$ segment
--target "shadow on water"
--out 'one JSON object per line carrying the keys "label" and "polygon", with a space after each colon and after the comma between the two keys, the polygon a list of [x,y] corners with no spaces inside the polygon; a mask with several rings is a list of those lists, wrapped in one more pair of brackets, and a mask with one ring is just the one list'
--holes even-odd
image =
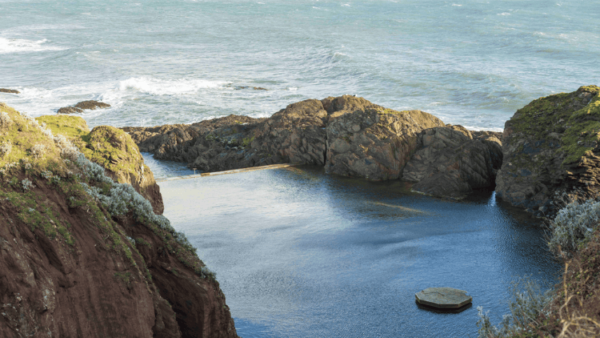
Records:
{"label": "shadow on water", "polygon": [[[300,167],[160,183],[166,206],[165,214],[177,229],[186,233],[207,265],[216,272],[234,317],[239,335],[243,337],[476,337],[477,305],[491,312],[498,323],[507,310],[511,281],[526,275],[540,282],[553,283],[560,269],[548,251],[538,221],[525,213],[505,206],[492,192],[480,192],[460,202],[442,200],[411,193],[402,182],[371,182],[323,174],[322,168]],[[446,286],[468,291],[474,306],[463,309],[460,313],[442,314],[420,309],[415,302],[414,294],[424,288]]]}

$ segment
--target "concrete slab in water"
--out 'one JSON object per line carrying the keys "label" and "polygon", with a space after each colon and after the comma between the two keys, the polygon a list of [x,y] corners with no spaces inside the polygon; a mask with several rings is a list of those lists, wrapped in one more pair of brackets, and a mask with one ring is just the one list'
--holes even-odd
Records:
{"label": "concrete slab in water", "polygon": [[466,295],[466,291],[456,289],[447,287],[442,287],[438,288],[428,288],[415,294],[417,303],[437,308],[446,309],[454,309],[462,307],[472,302],[472,297]]}

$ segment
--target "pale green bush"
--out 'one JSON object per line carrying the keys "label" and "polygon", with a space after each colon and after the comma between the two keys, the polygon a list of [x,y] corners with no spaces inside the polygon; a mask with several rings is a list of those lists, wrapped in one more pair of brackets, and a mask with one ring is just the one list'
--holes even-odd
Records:
{"label": "pale green bush", "polygon": [[558,253],[561,249],[568,257],[572,251],[576,250],[578,246],[589,238],[600,221],[600,201],[589,200],[582,203],[575,201],[567,205],[558,212],[555,218],[550,224],[551,231],[550,240],[548,244],[550,248],[553,252]]}
{"label": "pale green bush", "polygon": [[479,329],[478,333],[480,338],[512,337],[530,329],[528,324],[533,323],[542,315],[549,316],[548,306],[551,302],[553,293],[551,289],[542,292],[542,287],[537,283],[527,278],[512,283],[511,288],[512,298],[509,304],[510,314],[504,315],[502,320],[498,326],[493,325],[488,315],[489,311],[485,312],[481,306],[477,307],[479,319],[477,323]]}
{"label": "pale green bush", "polygon": [[12,124],[12,120],[9,115],[5,112],[0,112],[0,127],[6,128],[10,126]]}

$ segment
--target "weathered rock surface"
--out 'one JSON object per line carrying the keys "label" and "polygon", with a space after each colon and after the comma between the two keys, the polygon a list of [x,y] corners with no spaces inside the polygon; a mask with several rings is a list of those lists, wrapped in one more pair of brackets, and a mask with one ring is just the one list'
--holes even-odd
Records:
{"label": "weathered rock surface", "polygon": [[537,99],[518,111],[505,125],[503,140],[504,161],[496,181],[496,192],[500,197],[514,205],[521,206],[536,214],[552,215],[556,210],[553,201],[557,195],[567,194],[574,197],[591,198],[598,197],[600,178],[600,142],[599,138],[600,126],[600,87],[588,86],[571,93],[563,93]]}
{"label": "weathered rock surface", "polygon": [[58,109],[57,114],[73,114],[82,113],[86,110],[90,110],[110,108],[111,107],[109,104],[93,100],[89,100],[87,101],[83,101],[78,103],[74,106],[64,107]]}
{"label": "weathered rock surface", "polygon": [[[171,125],[149,128],[126,127],[122,129],[130,134],[141,150],[154,153],[156,158],[186,162],[191,167],[206,171],[217,171],[280,163],[295,163],[325,165],[331,173],[364,177],[374,180],[398,178],[404,164],[416,144],[416,134],[425,128],[444,125],[439,119],[421,111],[397,112],[376,105],[362,98],[347,95],[337,98],[329,97],[323,100],[307,100],[292,104],[267,119],[254,119],[249,117],[232,115],[189,125]],[[358,162],[365,164],[365,160],[377,162],[377,168],[368,164],[361,167]],[[389,152],[394,145],[385,142],[396,142],[401,149]],[[349,150],[343,147],[342,141],[351,143]],[[373,146],[369,152],[362,151],[365,146]],[[331,148],[334,143],[332,152],[328,152],[327,139]],[[354,158],[358,156],[367,156],[357,162]],[[351,163],[352,170],[345,168]],[[373,174],[378,170],[383,170],[378,174]],[[349,130],[346,125],[351,122]]]}
{"label": "weathered rock surface", "polygon": [[[13,150],[0,160],[0,337],[232,337],[237,337],[233,321],[218,283],[211,274],[201,269],[204,265],[181,236],[167,226],[151,222],[130,212],[114,218],[104,205],[90,195],[79,182],[83,181],[99,190],[111,188],[106,182],[95,182],[83,168],[62,159],[58,141],[54,141],[32,121],[5,105],[0,105],[0,111],[5,112],[12,123],[1,127],[0,144],[11,140]],[[43,147],[44,152],[36,156],[29,151],[34,144]],[[63,122],[70,126],[66,134],[82,128],[76,123]],[[30,181],[30,186],[21,182]]]}
{"label": "weathered rock surface", "polygon": [[327,139],[329,146],[327,152],[327,162],[324,169],[328,172],[346,176],[364,177],[375,181],[395,179],[400,178],[403,169],[417,146],[417,134],[424,129],[445,125],[442,121],[427,113],[415,110],[399,112],[379,107],[359,108],[354,107],[335,112],[334,115],[346,111],[352,111],[333,117],[327,127]]}
{"label": "weathered rock surface", "polygon": [[12,89],[0,88],[0,92],[4,93],[19,94],[21,93],[17,90]]}
{"label": "weathered rock surface", "polygon": [[99,108],[102,109],[108,108],[112,107],[108,104],[103,102],[93,100],[89,100],[87,101],[83,101],[78,103],[73,107],[85,110],[94,110]]}
{"label": "weathered rock surface", "polygon": [[97,126],[90,132],[84,119],[77,116],[66,116],[55,115],[51,116],[42,116],[35,119],[44,124],[56,135],[63,135],[69,138],[87,158],[104,167],[108,175],[117,182],[130,184],[143,196],[150,201],[156,214],[163,214],[164,206],[160,189],[149,167],[144,164],[143,157],[139,151],[137,146],[128,134],[117,128],[106,126]]}
{"label": "weathered rock surface", "polygon": [[428,288],[415,294],[416,300],[419,304],[442,309],[453,309],[460,308],[471,303],[472,301],[472,297],[466,295],[466,291],[456,289],[447,287],[440,287],[438,288]]}
{"label": "weathered rock surface", "polygon": [[[422,111],[396,111],[379,106],[359,97],[346,95],[337,98],[331,97],[321,100],[307,100],[292,104],[268,118],[258,119],[234,115],[187,125],[169,125],[148,128],[128,127],[122,129],[130,134],[142,151],[153,153],[157,159],[187,162],[189,167],[209,172],[285,163],[310,164],[324,166],[327,172],[345,176],[361,177],[376,181],[398,179],[402,177],[403,170],[408,173],[408,180],[416,182],[416,190],[437,196],[460,198],[473,189],[494,187],[495,175],[502,162],[501,144],[498,133],[482,132],[456,131],[458,127],[448,127],[438,118]],[[420,155],[413,159],[410,169],[404,170],[415,150]]]}
{"label": "weathered rock surface", "polygon": [[82,113],[83,111],[82,109],[73,107],[63,107],[58,109],[57,114],[75,114]]}
{"label": "weathered rock surface", "polygon": [[460,199],[473,190],[485,188],[494,188],[497,170],[501,167],[502,162],[501,133],[470,131],[461,126],[449,126],[426,129],[418,135],[417,150],[404,168],[403,179],[410,182],[415,182],[411,189],[433,196]]}
{"label": "weathered rock surface", "polygon": [[190,125],[168,125],[160,127],[146,128],[127,127],[122,129],[130,134],[141,150],[154,153],[156,158],[186,162],[192,167],[205,171],[218,171],[281,163],[299,163],[323,165],[325,161],[326,141],[325,122],[329,117],[320,100],[307,100],[293,104],[278,112],[268,119],[256,119],[244,116],[231,115],[227,117],[204,121]]}

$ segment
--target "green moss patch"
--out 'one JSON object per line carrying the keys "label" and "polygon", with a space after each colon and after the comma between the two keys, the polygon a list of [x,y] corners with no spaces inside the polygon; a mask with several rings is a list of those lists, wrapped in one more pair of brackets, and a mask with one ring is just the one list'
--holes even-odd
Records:
{"label": "green moss patch", "polygon": [[[507,123],[507,127],[526,135],[531,135],[530,139],[537,140],[537,144],[522,144],[518,154],[528,157],[528,148],[545,149],[551,149],[555,152],[561,152],[565,154],[563,165],[579,161],[587,152],[595,148],[600,139],[600,88],[596,86],[585,86],[572,93],[562,93],[541,98],[533,101],[523,108],[518,110],[511,120]],[[590,102],[585,105],[581,103],[587,98],[591,98]],[[550,136],[554,133],[555,137]]]}
{"label": "green moss patch", "polygon": [[88,135],[90,131],[84,119],[78,116],[56,115],[48,115],[46,116],[37,117],[36,119],[40,124],[45,123],[47,127],[56,135],[63,135],[71,139],[76,138],[80,138],[83,136]]}

